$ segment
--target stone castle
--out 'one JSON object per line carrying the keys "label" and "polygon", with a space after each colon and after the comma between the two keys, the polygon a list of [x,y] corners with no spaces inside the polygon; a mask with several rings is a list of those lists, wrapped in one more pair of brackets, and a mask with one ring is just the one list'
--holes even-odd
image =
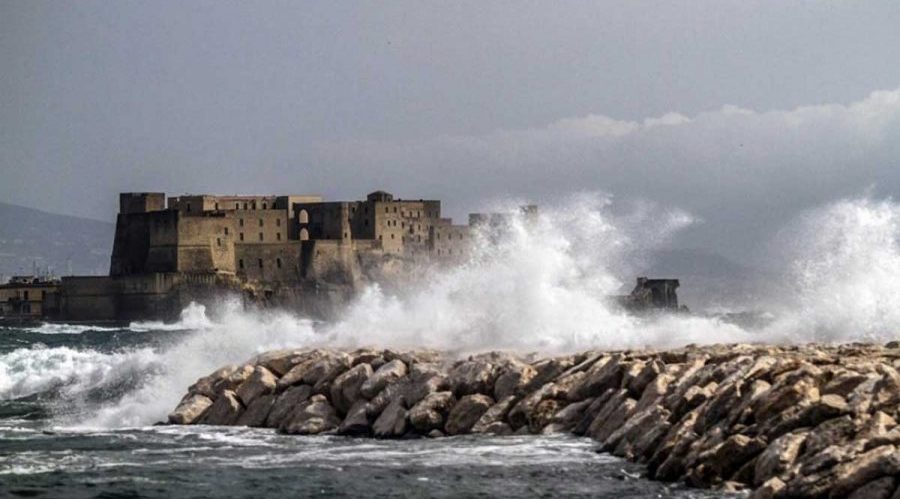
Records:
{"label": "stone castle", "polygon": [[[455,262],[467,254],[474,227],[502,223],[504,214],[472,214],[468,225],[455,225],[451,219],[442,217],[440,200],[406,200],[378,190],[361,201],[328,202],[315,195],[245,196],[185,195],[167,198],[164,193],[121,193],[109,276],[67,277],[62,280],[59,297],[59,315],[66,320],[124,319],[171,316],[189,302],[225,289],[240,292],[246,299],[283,304],[315,313],[349,298],[362,282],[400,279],[410,274],[414,262]],[[536,214],[536,206],[522,208],[528,213]]]}

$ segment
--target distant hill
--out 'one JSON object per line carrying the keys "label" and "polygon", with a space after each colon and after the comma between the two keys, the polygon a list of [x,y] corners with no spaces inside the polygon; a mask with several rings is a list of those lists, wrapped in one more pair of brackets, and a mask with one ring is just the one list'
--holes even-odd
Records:
{"label": "distant hill", "polygon": [[47,268],[58,277],[69,273],[81,275],[104,275],[108,273],[115,228],[113,223],[47,212],[0,202],[0,275],[2,282],[11,275],[22,274],[32,274],[35,264],[42,274]]}

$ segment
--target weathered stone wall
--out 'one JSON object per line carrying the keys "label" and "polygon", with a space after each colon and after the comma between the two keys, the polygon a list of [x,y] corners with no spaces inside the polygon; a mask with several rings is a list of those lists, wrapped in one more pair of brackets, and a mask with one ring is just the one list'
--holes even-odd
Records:
{"label": "weathered stone wall", "polygon": [[235,257],[237,261],[237,276],[250,281],[263,281],[275,284],[298,283],[302,278],[300,263],[301,244],[298,240],[280,243],[260,244],[252,244],[236,245],[235,250]]}
{"label": "weathered stone wall", "polygon": [[455,361],[434,351],[404,352],[365,349],[352,352],[301,349],[265,353],[238,365],[226,366],[197,381],[169,417],[169,423],[239,425],[275,428],[284,433],[307,434],[328,433],[385,438],[420,436],[436,437],[469,433],[513,434],[569,432],[594,438],[605,451],[646,464],[652,478],[726,490],[754,489],[753,497],[808,497],[897,498],[900,475],[900,344],[778,347],[755,345],[692,347],[660,352],[639,351],[591,352],[546,359],[519,357],[493,352]]}

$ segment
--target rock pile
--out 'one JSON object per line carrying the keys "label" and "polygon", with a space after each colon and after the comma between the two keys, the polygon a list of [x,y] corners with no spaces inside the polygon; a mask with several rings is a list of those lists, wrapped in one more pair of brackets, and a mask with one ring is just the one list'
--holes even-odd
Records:
{"label": "rock pile", "polygon": [[361,350],[346,352],[314,349],[277,351],[257,356],[244,364],[224,367],[197,381],[168,418],[172,424],[241,425],[274,428],[290,434],[332,433],[383,438],[435,437],[472,433],[509,434],[569,432],[594,438],[607,452],[646,464],[651,478],[729,490],[753,489],[753,497],[839,497],[900,499],[900,344],[885,345],[801,346],[721,345],[661,351],[590,352],[541,360],[493,352],[454,361],[434,351]]}

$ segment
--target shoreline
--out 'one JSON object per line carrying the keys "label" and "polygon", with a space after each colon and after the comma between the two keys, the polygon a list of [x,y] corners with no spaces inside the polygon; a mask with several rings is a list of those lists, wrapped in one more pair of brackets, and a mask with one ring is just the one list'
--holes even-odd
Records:
{"label": "shoreline", "polygon": [[593,351],[542,359],[492,352],[455,359],[435,351],[297,349],[266,352],[238,365],[226,366],[196,381],[168,419],[171,424],[240,425],[271,428],[290,434],[334,433],[362,437],[389,438],[435,437],[473,433],[506,434],[570,433],[592,437],[607,452],[647,466],[649,478],[726,491],[753,490],[752,497],[900,497],[900,345],[893,341],[886,345],[866,344],[777,346],[750,344],[691,346],[668,350]]}

